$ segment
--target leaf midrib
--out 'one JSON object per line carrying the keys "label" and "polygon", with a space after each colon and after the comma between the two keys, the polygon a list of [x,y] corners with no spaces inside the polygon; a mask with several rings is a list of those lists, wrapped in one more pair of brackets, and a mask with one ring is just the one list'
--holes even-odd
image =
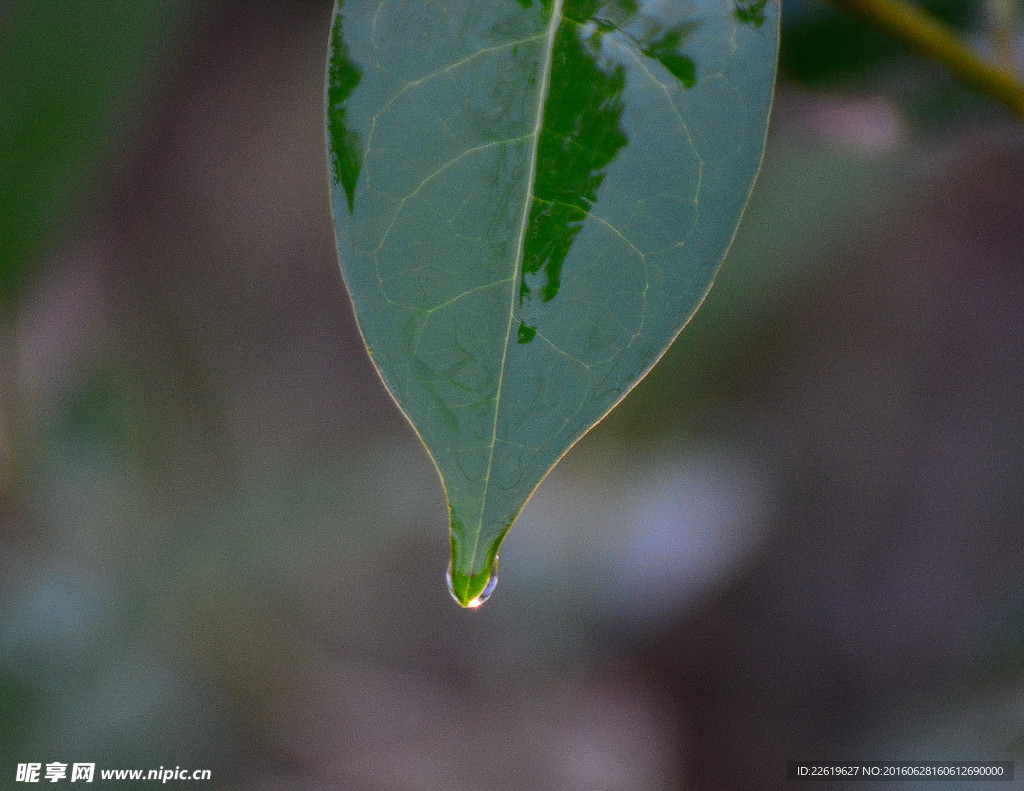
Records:
{"label": "leaf midrib", "polygon": [[562,19],[563,0],[553,0],[544,51],[543,71],[539,91],[526,193],[511,281],[508,321],[496,388],[492,432],[479,516],[477,520],[472,550],[469,555],[468,569],[474,569],[479,548],[496,445],[502,391],[515,312],[515,297],[518,287],[519,273],[521,269],[530,212],[534,199],[534,190],[541,132],[543,124],[545,107],[550,87],[555,38]]}

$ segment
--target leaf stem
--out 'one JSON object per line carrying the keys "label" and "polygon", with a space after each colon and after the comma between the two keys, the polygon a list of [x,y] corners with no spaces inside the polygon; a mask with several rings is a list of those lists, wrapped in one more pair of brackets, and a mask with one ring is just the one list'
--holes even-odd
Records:
{"label": "leaf stem", "polygon": [[919,53],[940,63],[962,80],[980,92],[1000,102],[1019,118],[1024,121],[1024,86],[1010,67],[989,62],[961,40],[955,31],[905,0],[831,0],[834,4],[842,7],[898,39]]}

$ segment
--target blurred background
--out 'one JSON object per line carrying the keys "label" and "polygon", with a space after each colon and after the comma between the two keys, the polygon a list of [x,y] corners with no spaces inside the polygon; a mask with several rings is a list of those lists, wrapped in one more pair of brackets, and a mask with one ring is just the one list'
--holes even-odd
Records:
{"label": "blurred background", "polygon": [[[209,767],[214,789],[421,791],[456,788],[562,790],[781,788],[787,760],[1024,758],[1024,123],[870,28],[819,3],[785,0],[781,78],[763,172],[736,243],[705,306],[653,373],[553,471],[506,540],[498,593],[480,611],[461,611],[444,585],[448,545],[442,489],[426,454],[371,369],[335,262],[320,107],[330,2],[15,0],[0,8],[0,788],[12,787],[17,762],[94,762],[104,768]],[[932,2],[930,9],[976,43],[986,40],[989,3]]]}

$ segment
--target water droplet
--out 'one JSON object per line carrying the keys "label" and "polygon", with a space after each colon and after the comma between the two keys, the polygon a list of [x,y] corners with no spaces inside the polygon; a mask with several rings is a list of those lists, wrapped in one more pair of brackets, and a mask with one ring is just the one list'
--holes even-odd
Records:
{"label": "water droplet", "polygon": [[498,557],[495,556],[493,565],[486,583],[481,592],[468,602],[464,604],[456,593],[453,578],[451,562],[446,573],[446,580],[449,591],[453,599],[462,606],[469,608],[476,608],[483,604],[493,594],[498,582]]}

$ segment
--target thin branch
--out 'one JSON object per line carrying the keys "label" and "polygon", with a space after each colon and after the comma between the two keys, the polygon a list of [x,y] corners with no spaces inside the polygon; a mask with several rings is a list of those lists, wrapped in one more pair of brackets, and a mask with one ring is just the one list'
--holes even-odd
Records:
{"label": "thin branch", "polygon": [[919,53],[942,64],[962,80],[984,94],[1002,103],[1024,121],[1024,86],[1012,70],[989,62],[964,43],[953,30],[905,0],[832,0],[836,4],[859,16],[873,26],[882,29]]}

